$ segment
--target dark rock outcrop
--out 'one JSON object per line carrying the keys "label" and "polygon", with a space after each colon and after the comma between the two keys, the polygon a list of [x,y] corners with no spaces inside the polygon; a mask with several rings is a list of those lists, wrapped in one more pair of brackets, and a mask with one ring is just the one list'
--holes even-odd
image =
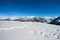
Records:
{"label": "dark rock outcrop", "polygon": [[60,16],[54,19],[54,20],[49,23],[50,24],[60,25]]}

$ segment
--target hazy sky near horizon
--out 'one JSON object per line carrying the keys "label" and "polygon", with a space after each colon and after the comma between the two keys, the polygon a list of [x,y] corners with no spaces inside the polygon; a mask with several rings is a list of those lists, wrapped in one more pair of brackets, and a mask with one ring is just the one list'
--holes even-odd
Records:
{"label": "hazy sky near horizon", "polygon": [[0,16],[60,16],[60,0],[0,0]]}

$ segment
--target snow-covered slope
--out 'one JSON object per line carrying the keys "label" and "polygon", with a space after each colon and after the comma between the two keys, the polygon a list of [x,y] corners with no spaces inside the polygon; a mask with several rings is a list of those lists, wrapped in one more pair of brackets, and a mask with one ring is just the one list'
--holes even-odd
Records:
{"label": "snow-covered slope", "polygon": [[0,21],[15,21],[26,22],[38,22],[45,23],[49,23],[53,21],[53,20],[57,18],[58,17],[44,17],[44,18],[36,16],[24,16],[22,17],[10,17],[4,18],[0,18]]}
{"label": "snow-covered slope", "polygon": [[48,24],[37,22],[26,22],[12,21],[0,21],[0,40],[60,40],[60,26]]}

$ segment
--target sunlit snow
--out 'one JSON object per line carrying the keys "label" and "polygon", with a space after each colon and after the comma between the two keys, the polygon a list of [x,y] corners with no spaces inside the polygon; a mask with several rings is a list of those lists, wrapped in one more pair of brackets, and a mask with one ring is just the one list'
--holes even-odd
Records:
{"label": "sunlit snow", "polygon": [[34,22],[26,22],[12,21],[0,21],[0,40],[60,40],[60,26],[56,25],[46,24],[47,23]]}

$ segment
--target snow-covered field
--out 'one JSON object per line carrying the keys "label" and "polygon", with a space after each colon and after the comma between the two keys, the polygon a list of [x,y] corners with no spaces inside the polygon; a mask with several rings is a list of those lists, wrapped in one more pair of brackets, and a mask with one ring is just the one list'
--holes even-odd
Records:
{"label": "snow-covered field", "polygon": [[0,40],[60,40],[60,26],[56,25],[46,24],[47,23],[34,22],[26,22],[12,21],[0,21]]}

